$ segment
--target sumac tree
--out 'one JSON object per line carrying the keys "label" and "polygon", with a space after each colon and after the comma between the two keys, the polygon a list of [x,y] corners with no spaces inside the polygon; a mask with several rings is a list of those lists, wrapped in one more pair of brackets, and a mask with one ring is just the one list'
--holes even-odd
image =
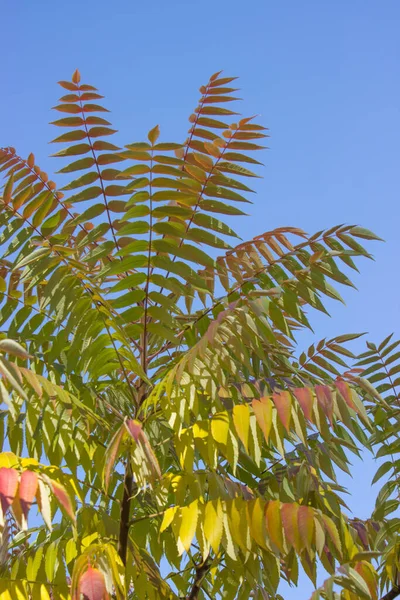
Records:
{"label": "sumac tree", "polygon": [[[398,520],[387,518],[397,507],[398,451],[397,344],[388,339],[379,346],[370,345],[358,362],[346,343],[359,336],[353,333],[317,342],[302,353],[297,332],[309,328],[313,311],[325,311],[325,299],[341,299],[336,286],[351,286],[349,275],[359,257],[370,257],[360,242],[378,238],[359,226],[338,226],[310,235],[295,227],[280,227],[243,243],[232,228],[233,216],[243,216],[250,203],[251,184],[261,163],[252,156],[262,149],[266,128],[230,110],[235,79],[217,72],[200,90],[201,100],[191,116],[187,140],[179,143],[162,140],[158,126],[151,129],[145,141],[129,143],[122,148],[109,141],[114,133],[96,87],[82,83],[77,70],[70,81],[59,82],[64,94],[55,108],[56,143],[63,147],[54,156],[63,161],[57,184],[39,167],[33,153],[23,159],[12,147],[0,150],[0,168],[4,176],[0,218],[1,257],[0,262],[0,381],[3,452],[0,456],[1,599],[92,599],[278,599],[281,580],[296,584],[300,569],[315,583],[319,564],[328,577],[312,598],[375,599],[386,589],[397,596]],[[388,455],[376,477],[394,473],[379,495],[376,512],[366,521],[349,516],[336,473],[349,471],[349,458],[363,446],[376,448],[379,456]]]}

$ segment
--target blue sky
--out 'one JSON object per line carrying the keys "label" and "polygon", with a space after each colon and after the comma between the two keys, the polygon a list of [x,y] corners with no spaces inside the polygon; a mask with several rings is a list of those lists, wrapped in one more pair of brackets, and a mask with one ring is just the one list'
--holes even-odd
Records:
{"label": "blue sky", "polygon": [[[182,141],[188,126],[187,117],[197,104],[198,88],[214,72],[223,68],[227,75],[240,75],[243,115],[261,114],[261,121],[270,128],[271,137],[252,215],[235,226],[244,239],[282,225],[296,225],[310,232],[342,223],[360,224],[373,230],[387,241],[373,246],[376,262],[362,261],[360,274],[355,281],[359,291],[344,290],[346,306],[332,305],[332,320],[317,315],[313,322],[317,338],[353,331],[369,331],[369,339],[377,341],[393,331],[400,335],[398,259],[400,252],[399,228],[400,50],[400,5],[398,0],[338,0],[334,2],[267,0],[204,0],[200,2],[178,0],[146,2],[93,0],[61,2],[27,1],[2,3],[2,93],[0,97],[0,145],[14,145],[23,156],[34,150],[40,165],[51,172],[60,166],[46,157],[55,150],[47,144],[56,134],[47,123],[55,117],[49,110],[60,95],[56,80],[67,79],[78,66],[85,81],[94,84],[104,93],[114,126],[121,131],[124,144],[143,139],[149,129],[159,122],[164,141]],[[346,482],[355,496],[351,504],[365,517],[373,504],[374,493],[369,484],[374,464],[368,459],[366,465],[354,464],[354,481]],[[285,600],[308,598],[312,587],[305,581],[297,592],[285,592]]]}

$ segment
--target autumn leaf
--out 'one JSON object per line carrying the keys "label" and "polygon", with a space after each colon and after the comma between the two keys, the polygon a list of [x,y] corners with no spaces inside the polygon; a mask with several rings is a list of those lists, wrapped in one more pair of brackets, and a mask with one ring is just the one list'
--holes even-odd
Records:
{"label": "autumn leaf", "polygon": [[29,470],[25,470],[21,475],[18,493],[23,516],[23,523],[22,527],[25,528],[27,527],[27,520],[29,511],[32,505],[34,499],[36,495],[38,486],[38,477],[36,473]]}
{"label": "autumn leaf", "polygon": [[89,566],[87,570],[84,572],[79,581],[78,587],[79,593],[83,595],[84,600],[109,600],[109,595],[107,592],[104,576],[102,572],[95,568]]}
{"label": "autumn leaf", "polygon": [[17,492],[18,486],[19,475],[17,470],[12,468],[2,467],[0,469],[0,499],[1,507],[0,522],[0,526],[4,526],[4,516],[9,508],[12,504],[15,498]]}

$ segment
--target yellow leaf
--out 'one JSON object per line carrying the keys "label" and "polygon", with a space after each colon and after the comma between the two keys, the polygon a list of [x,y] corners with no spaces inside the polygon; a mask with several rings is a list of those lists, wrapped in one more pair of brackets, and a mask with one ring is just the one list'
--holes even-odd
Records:
{"label": "yellow leaf", "polygon": [[167,529],[170,525],[171,524],[178,509],[179,508],[175,506],[167,509],[164,513],[163,520],[160,527],[160,533],[161,533]]}
{"label": "yellow leaf", "polygon": [[180,512],[181,520],[179,532],[178,547],[179,554],[183,554],[183,549],[188,552],[192,543],[192,541],[196,531],[198,516],[198,500],[196,500],[189,505],[181,508],[181,514]]}
{"label": "yellow leaf", "polygon": [[208,422],[202,421],[197,421],[193,426],[193,437],[196,439],[203,439],[207,438],[209,434],[208,429]]}
{"label": "yellow leaf", "polygon": [[50,600],[51,598],[49,593],[44,584],[36,583],[38,584],[31,584],[31,588],[32,600]]}
{"label": "yellow leaf", "polygon": [[355,543],[346,523],[345,524],[344,519],[342,519],[342,525],[341,529],[343,542],[344,542],[344,546],[347,551],[349,558],[352,559],[359,551],[359,549]]}
{"label": "yellow leaf", "polygon": [[199,546],[199,550],[204,560],[206,560],[209,555],[210,551],[210,546],[207,540],[204,533],[205,511],[205,505],[202,501],[198,505],[198,518],[196,532],[195,537],[196,535],[196,542]]}
{"label": "yellow leaf", "polygon": [[257,544],[261,547],[265,549],[267,548],[266,543],[266,531],[265,508],[265,502],[259,498],[255,499],[257,500],[247,502],[247,507],[249,518],[250,529],[251,535]]}
{"label": "yellow leaf", "polygon": [[0,580],[0,600],[13,600],[13,597],[11,593],[10,585],[10,581],[3,580]]}
{"label": "yellow leaf", "polygon": [[10,452],[3,452],[1,453],[0,454],[0,468],[3,467],[10,468],[18,466],[18,459],[14,453]]}
{"label": "yellow leaf", "polygon": [[251,549],[251,541],[249,533],[249,529],[247,519],[246,502],[243,498],[237,497],[230,502],[229,521],[233,539],[238,546],[246,552]]}
{"label": "yellow leaf", "polygon": [[282,521],[281,517],[280,508],[281,503],[277,500],[273,500],[268,503],[266,510],[266,525],[269,536],[271,540],[282,553],[285,550],[283,536]]}
{"label": "yellow leaf", "polygon": [[235,405],[233,409],[233,419],[234,423],[237,433],[245,448],[248,453],[249,432],[250,428],[250,411],[248,406],[243,404]]}
{"label": "yellow leaf", "polygon": [[220,545],[223,532],[222,508],[219,500],[214,500],[207,503],[205,508],[204,533],[207,540],[210,544],[214,552],[217,553]]}
{"label": "yellow leaf", "polygon": [[316,549],[319,556],[321,556],[323,552],[325,544],[325,533],[320,522],[317,518],[314,518],[315,531],[315,535]]}
{"label": "yellow leaf", "polygon": [[272,403],[269,397],[264,397],[259,400],[252,400],[252,407],[256,417],[259,426],[264,436],[266,441],[268,442],[270,432],[272,423]]}
{"label": "yellow leaf", "polygon": [[40,587],[40,600],[51,600],[50,594],[45,586],[46,585],[41,584]]}
{"label": "yellow leaf", "polygon": [[13,595],[12,593],[13,600],[25,600],[28,596],[28,592],[26,583],[23,581],[14,581],[12,584],[12,589]]}
{"label": "yellow leaf", "polygon": [[225,410],[224,412],[220,412],[214,415],[211,421],[211,433],[213,438],[216,442],[226,446],[228,441],[229,429],[229,419],[228,414]]}
{"label": "yellow leaf", "polygon": [[224,531],[223,542],[226,551],[229,557],[233,560],[237,560],[237,556],[231,532],[229,523],[226,504],[222,509],[222,515]]}

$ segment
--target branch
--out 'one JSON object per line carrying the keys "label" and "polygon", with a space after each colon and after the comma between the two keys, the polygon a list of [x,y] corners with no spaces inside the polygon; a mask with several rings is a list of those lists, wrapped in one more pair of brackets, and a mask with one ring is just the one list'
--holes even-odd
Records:
{"label": "branch", "polygon": [[118,553],[124,565],[126,565],[127,551],[129,532],[129,522],[131,499],[133,491],[133,477],[130,462],[130,457],[128,456],[125,469],[124,484],[124,491],[121,506],[120,528],[119,532],[118,549]]}
{"label": "branch", "polygon": [[397,597],[400,596],[400,586],[396,586],[389,591],[386,595],[381,598],[381,600],[392,600]]}
{"label": "branch", "polygon": [[110,230],[114,243],[117,253],[120,249],[118,241],[116,237],[115,230],[111,217],[111,215],[108,203],[107,196],[104,185],[104,181],[102,175],[99,165],[96,153],[93,146],[92,139],[89,132],[86,121],[86,117],[83,104],[81,97],[81,91],[78,91],[79,100],[79,104],[81,111],[82,118],[84,122],[84,127],[88,143],[90,147],[93,158],[95,165],[96,170],[99,177],[100,184],[108,221],[110,228]]}
{"label": "branch", "polygon": [[194,582],[190,593],[186,600],[197,600],[199,597],[199,595],[204,578],[206,577],[210,569],[212,564],[212,560],[208,557],[202,564],[196,567],[196,573]]}

